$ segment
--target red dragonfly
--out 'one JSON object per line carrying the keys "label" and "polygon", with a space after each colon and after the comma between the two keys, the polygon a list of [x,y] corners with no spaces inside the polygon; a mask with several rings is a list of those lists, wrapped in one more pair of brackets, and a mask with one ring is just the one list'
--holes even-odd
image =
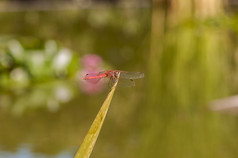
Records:
{"label": "red dragonfly", "polygon": [[120,72],[120,77],[119,77],[120,79],[124,79],[128,81],[127,84],[129,86],[135,86],[134,78],[135,79],[139,79],[144,77],[144,73],[138,72],[129,72],[118,70],[108,70],[100,72],[97,75],[93,74],[94,75],[90,74],[86,74],[86,76],[82,79],[87,80],[94,80],[96,79],[98,81],[103,78],[109,78],[110,80],[110,86],[112,86],[114,82],[118,79],[118,77]]}

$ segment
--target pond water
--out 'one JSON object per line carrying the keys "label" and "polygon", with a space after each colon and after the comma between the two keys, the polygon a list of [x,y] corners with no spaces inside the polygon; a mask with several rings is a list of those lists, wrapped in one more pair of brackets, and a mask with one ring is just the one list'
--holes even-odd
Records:
{"label": "pond water", "polygon": [[189,4],[183,4],[166,9],[167,5],[156,8],[121,8],[105,7],[69,10],[4,12],[0,12],[0,21],[2,25],[0,29],[0,141],[0,158],[38,158],[49,157],[66,158],[74,156],[109,91],[108,84],[100,81],[99,84],[93,85],[81,80],[85,73],[89,71],[94,73],[101,70],[114,69],[144,72],[145,78],[136,81],[136,87],[118,87],[113,98],[112,103],[91,157],[103,158],[116,157],[165,157],[187,158],[206,157],[237,157],[238,140],[236,134],[238,130],[236,112],[232,110],[235,115],[211,111],[210,104],[212,100],[236,94],[237,90],[237,72],[236,47],[238,22],[237,24],[236,15],[206,13],[191,5],[190,10],[194,9],[195,15],[187,9],[175,8],[180,6],[189,7]]}

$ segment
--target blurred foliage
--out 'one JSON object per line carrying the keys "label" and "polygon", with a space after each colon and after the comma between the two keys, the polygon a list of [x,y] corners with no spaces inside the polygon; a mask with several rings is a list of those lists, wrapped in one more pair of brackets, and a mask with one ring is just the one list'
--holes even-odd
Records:
{"label": "blurred foliage", "polygon": [[[135,64],[139,64],[144,58],[140,55],[136,55],[141,53],[140,49],[141,49],[150,42],[144,38],[148,35],[150,23],[150,10],[141,8],[130,10],[131,9],[109,8],[100,8],[98,9],[84,9],[73,11],[62,11],[40,12],[35,12],[3,13],[0,14],[0,22],[5,24],[0,29],[0,34],[10,34],[22,36],[35,36],[45,40],[52,39],[57,39],[67,47],[72,49],[81,54],[94,53],[102,56],[104,60],[109,61],[116,67],[123,69],[134,66]],[[126,63],[127,67],[123,67]]]}
{"label": "blurred foliage", "polygon": [[0,101],[0,105],[6,109],[10,109],[13,113],[17,115],[21,114],[28,109],[32,109],[46,105],[50,111],[54,111],[58,109],[60,104],[69,101],[73,97],[75,89],[72,83],[70,85],[69,78],[74,79],[79,67],[79,57],[69,49],[61,47],[54,40],[49,40],[45,42],[35,38],[23,38],[21,43],[17,40],[10,37],[2,37],[0,59],[0,86],[1,90]]}
{"label": "blurred foliage", "polygon": [[[18,80],[15,76],[22,76],[19,80],[18,84],[14,85],[15,86],[22,84],[28,80],[32,82],[41,81],[46,81],[50,79],[57,78],[69,77],[75,74],[78,68],[78,56],[72,53],[70,49],[66,48],[60,48],[55,41],[51,40],[44,42],[31,38],[26,38],[24,41],[28,43],[22,44],[18,40],[12,39],[6,42],[2,42],[1,45],[1,76],[7,76],[8,82],[14,82],[11,80]],[[3,84],[9,88],[9,84]]]}

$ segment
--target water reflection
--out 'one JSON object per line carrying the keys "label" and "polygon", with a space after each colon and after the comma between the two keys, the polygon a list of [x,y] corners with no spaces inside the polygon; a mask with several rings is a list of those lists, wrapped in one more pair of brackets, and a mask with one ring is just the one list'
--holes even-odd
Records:
{"label": "water reflection", "polygon": [[9,92],[4,93],[2,92],[0,96],[0,107],[4,110],[9,112],[17,116],[22,115],[25,111],[30,110],[36,110],[40,108],[44,107],[49,110],[49,111],[54,112],[58,110],[60,105],[63,103],[69,102],[75,95],[75,92],[77,89],[74,84],[66,81],[56,81],[52,82],[33,86],[26,89],[16,89],[16,90],[9,93]]}
{"label": "water reflection", "polygon": [[[52,157],[61,156],[62,151],[67,151],[67,154],[74,155],[79,145],[82,141],[99,108],[106,94],[105,93],[95,96],[87,96],[82,94],[76,93],[78,97],[66,103],[61,104],[61,106],[56,112],[52,112],[43,107],[38,107],[37,109],[29,108],[21,115],[21,117],[13,115],[5,110],[1,108],[0,115],[0,119],[1,129],[5,129],[0,131],[0,146],[2,151],[0,157],[2,157],[8,154],[9,157],[23,153],[20,149],[22,149],[22,143],[30,145],[23,146],[25,150],[37,157],[43,156],[48,157]],[[137,147],[138,137],[138,132],[135,132],[136,123],[138,119],[135,114],[139,101],[137,98],[137,94],[133,93],[136,89],[132,89],[118,90],[113,101],[113,105],[111,109],[99,140],[95,149],[97,156],[102,156],[110,157],[116,155],[120,156],[120,152],[125,144],[130,149]],[[138,81],[137,90],[140,89],[139,83]],[[130,96],[127,94],[133,94]]]}
{"label": "water reflection", "polygon": [[0,152],[0,157],[7,158],[34,158],[32,157],[37,158],[47,158],[45,157],[50,158],[72,158],[73,156],[72,152],[67,151],[63,151],[58,154],[50,156],[51,155],[45,155],[41,153],[37,153],[31,150],[31,149],[30,145],[24,144],[22,145],[20,145],[17,150],[13,152],[1,151]]}

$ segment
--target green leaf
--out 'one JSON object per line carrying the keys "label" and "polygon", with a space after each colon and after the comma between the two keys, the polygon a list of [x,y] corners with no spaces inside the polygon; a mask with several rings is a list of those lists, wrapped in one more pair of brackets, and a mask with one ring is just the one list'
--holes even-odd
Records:
{"label": "green leaf", "polygon": [[102,126],[108,110],[113,96],[115,90],[118,82],[118,79],[117,79],[109,93],[97,115],[89,130],[82,143],[75,156],[75,158],[89,158],[95,144],[98,136],[100,132]]}

